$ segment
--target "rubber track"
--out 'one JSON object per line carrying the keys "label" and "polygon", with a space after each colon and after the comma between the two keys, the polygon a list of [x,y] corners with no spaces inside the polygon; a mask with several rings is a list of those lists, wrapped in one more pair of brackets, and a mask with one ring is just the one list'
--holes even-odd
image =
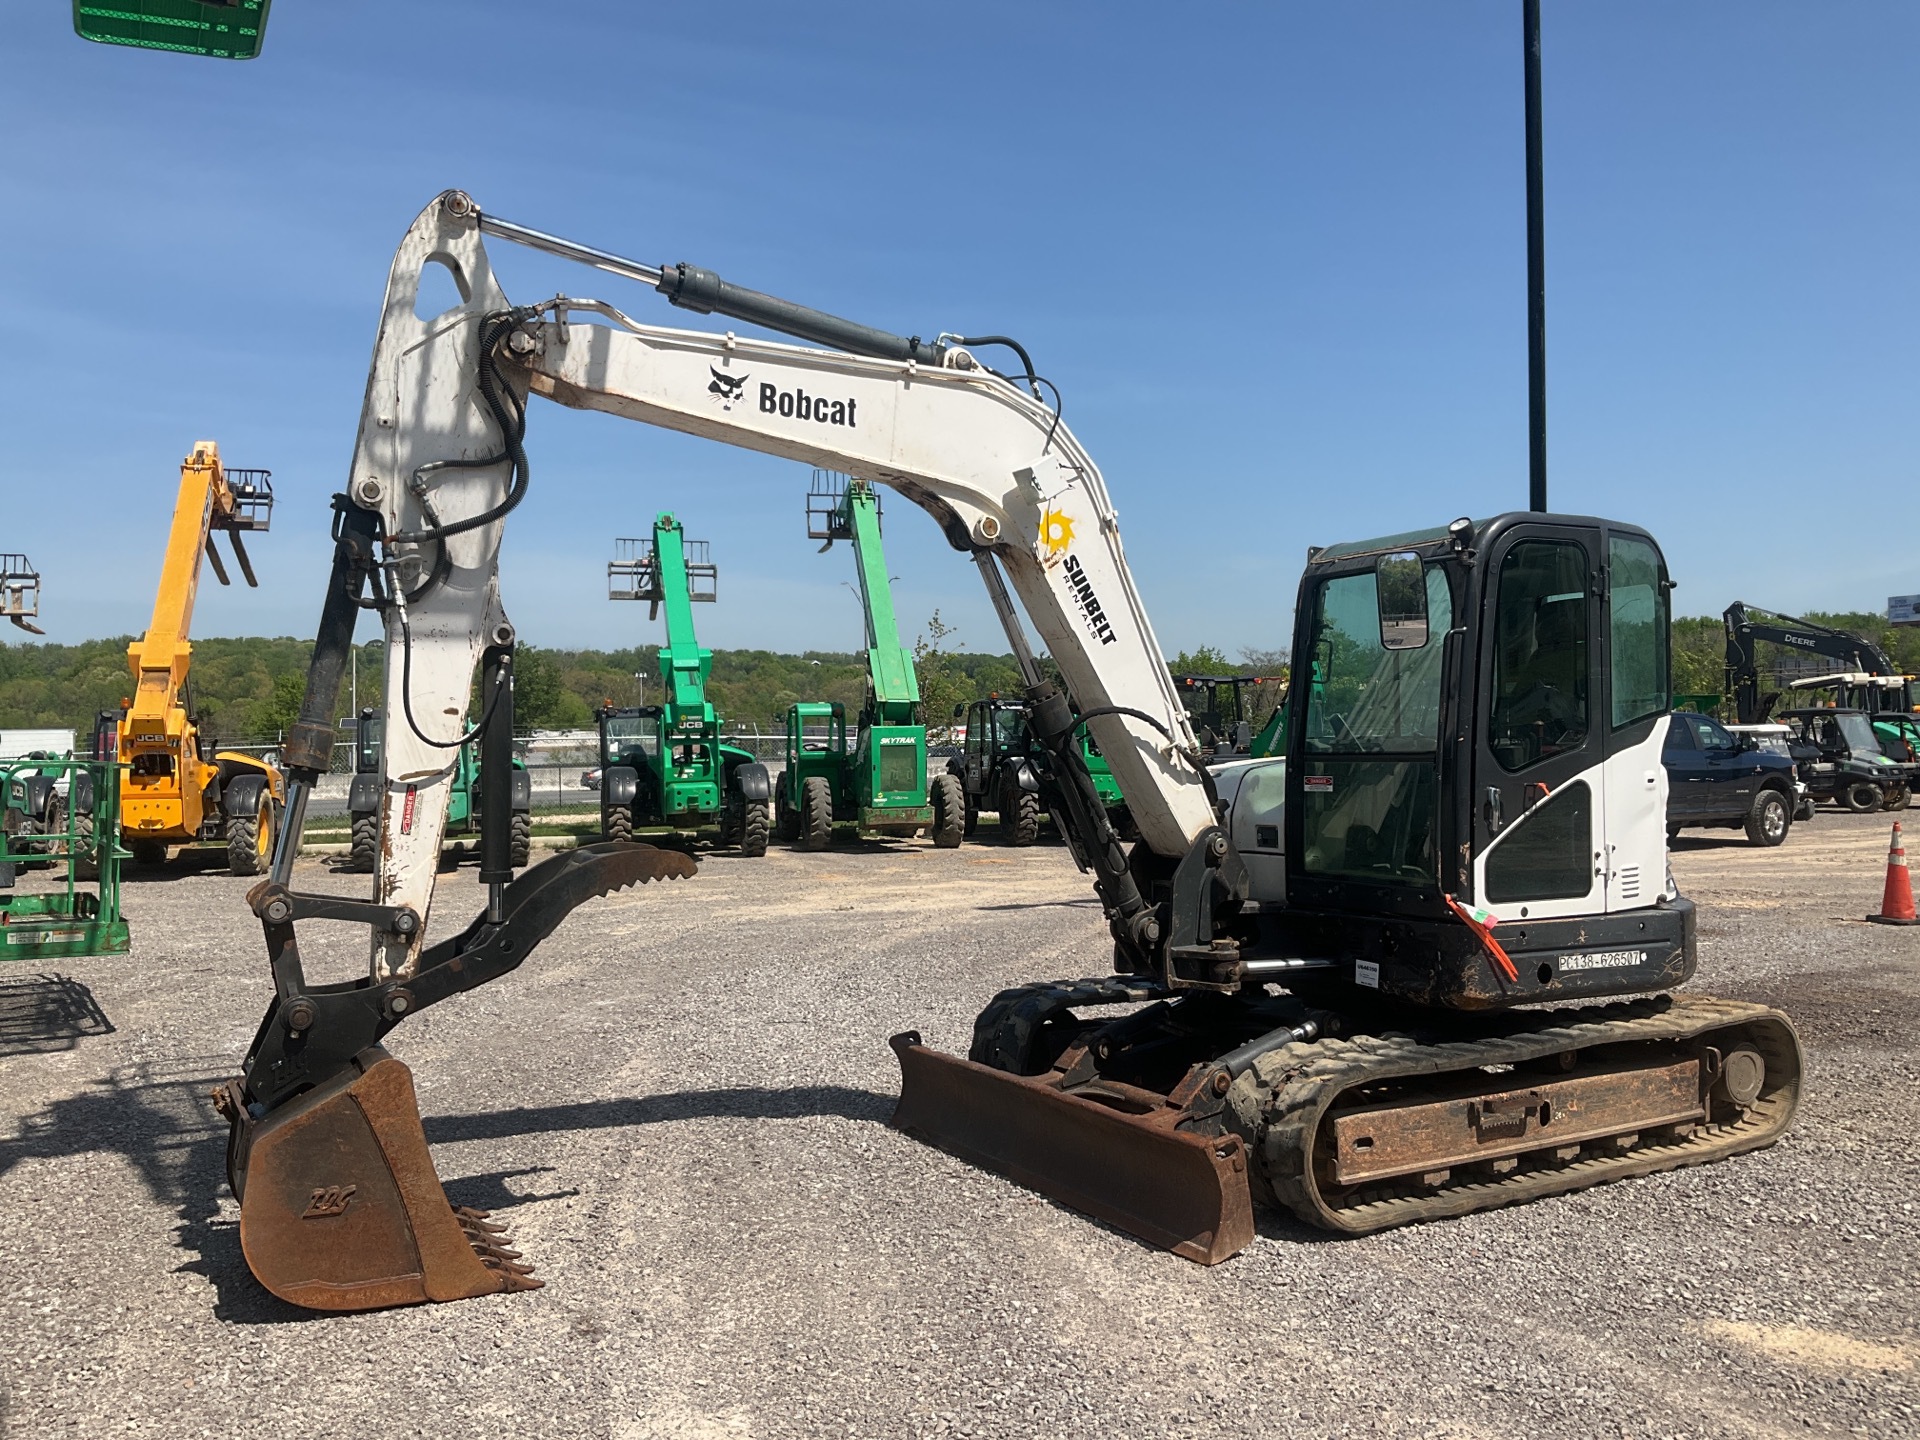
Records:
{"label": "rubber track", "polygon": [[[1572,1011],[1530,1013],[1509,1033],[1455,1041],[1425,1041],[1409,1035],[1360,1036],[1292,1044],[1261,1058],[1228,1098],[1255,1161],[1256,1192],[1317,1227],[1358,1235],[1424,1219],[1448,1217],[1586,1188],[1604,1182],[1706,1163],[1771,1144],[1784,1132],[1798,1102],[1803,1067],[1799,1041],[1785,1015],[1760,1005],[1682,994]],[[1393,1193],[1391,1182],[1331,1202],[1321,1194],[1312,1169],[1315,1135],[1332,1102],[1349,1089],[1391,1079],[1458,1072],[1495,1064],[1518,1064],[1574,1048],[1692,1039],[1727,1030],[1742,1030],[1767,1061],[1768,1085],[1753,1107],[1735,1123],[1701,1127],[1686,1139],[1643,1144],[1623,1154],[1583,1157],[1567,1164],[1451,1184],[1440,1189]]]}
{"label": "rubber track", "polygon": [[1170,993],[1164,983],[1148,977],[1117,976],[1073,981],[1040,982],[998,992],[977,1017],[968,1059],[1018,1075],[1034,1034],[1047,1019],[1074,1007],[1145,1002],[1164,998]]}

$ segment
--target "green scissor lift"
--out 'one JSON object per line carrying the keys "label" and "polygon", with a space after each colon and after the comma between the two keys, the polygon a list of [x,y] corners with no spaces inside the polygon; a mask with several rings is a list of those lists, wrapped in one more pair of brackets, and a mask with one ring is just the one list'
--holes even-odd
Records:
{"label": "green scissor lift", "polygon": [[771,784],[767,770],[750,751],[720,743],[720,717],[704,692],[712,668],[712,653],[696,641],[692,604],[717,598],[717,573],[703,541],[689,542],[673,514],[657,515],[651,539],[619,538],[608,573],[610,599],[649,602],[649,619],[665,614],[667,641],[658,654],[666,701],[661,705],[618,709],[609,706],[600,712],[602,833],[606,839],[627,840],[639,825],[691,829],[718,824],[722,844],[737,845],[744,857],[764,856],[770,825]]}
{"label": "green scissor lift", "polygon": [[942,849],[960,845],[964,820],[964,797],[956,778],[942,774],[928,784],[926,733],[917,678],[910,653],[901,645],[882,545],[880,499],[868,483],[816,470],[807,501],[808,535],[823,542],[822,553],[839,539],[852,542],[866,631],[867,691],[850,744],[843,705],[806,701],[790,707],[786,723],[786,767],[776,791],[776,829],[781,837],[812,851],[827,848],[835,825],[849,822],[864,831],[910,835],[924,827]]}

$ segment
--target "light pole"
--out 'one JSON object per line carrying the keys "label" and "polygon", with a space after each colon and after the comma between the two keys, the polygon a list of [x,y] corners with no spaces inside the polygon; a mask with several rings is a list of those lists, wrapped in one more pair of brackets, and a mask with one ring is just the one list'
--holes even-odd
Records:
{"label": "light pole", "polygon": [[1525,140],[1526,160],[1529,366],[1529,440],[1530,458],[1529,509],[1538,512],[1547,511],[1546,442],[1546,397],[1543,186],[1541,121],[1540,28],[1539,0],[1522,0],[1525,56]]}

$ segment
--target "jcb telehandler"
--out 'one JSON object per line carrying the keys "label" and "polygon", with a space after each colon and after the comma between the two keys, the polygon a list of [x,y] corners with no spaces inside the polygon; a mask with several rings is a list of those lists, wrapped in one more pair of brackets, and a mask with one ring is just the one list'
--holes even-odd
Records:
{"label": "jcb telehandler", "polygon": [[[1206,767],[1132,578],[1101,472],[1028,373],[1007,378],[968,348],[1009,341],[897,336],[734,285],[692,265],[654,267],[485,215],[464,192],[445,192],[415,220],[392,266],[302,717],[289,739],[292,822],[268,881],[249,892],[272,960],[273,992],[241,1074],[222,1093],[243,1249],[256,1276],[283,1299],[345,1311],[524,1289],[537,1282],[484,1214],[451,1208],[434,1175],[408,1070],[380,1041],[416,1011],[512,970],[582,901],[638,881],[693,873],[689,856],[627,844],[589,845],[508,879],[504,812],[489,814],[486,904],[468,928],[425,946],[444,806],[427,803],[409,832],[388,786],[379,885],[369,901],[293,889],[293,849],[307,790],[326,767],[354,623],[368,593],[387,623],[387,702],[428,718],[459,713],[479,661],[486,728],[509,689],[512,631],[497,595],[502,522],[530,488],[524,409],[532,394],[820,466],[899,490],[976,563],[1026,679],[1028,727],[1052,758],[1068,843],[1091,873],[1109,925],[1093,979],[1017,986],[986,1004],[964,1059],[895,1034],[903,1084],[896,1126],[1183,1255],[1210,1264],[1252,1242],[1255,1195],[1329,1231],[1360,1234],[1720,1159],[1771,1144],[1790,1123],[1801,1089],[1801,1046],[1784,1014],[1679,989],[1697,965],[1694,908],[1667,879],[1661,749],[1669,718],[1668,575],[1657,543],[1641,528],[1593,517],[1516,513],[1310,552],[1298,599],[1286,757]],[[798,336],[806,345],[647,324],[588,297],[512,308],[489,270],[486,233],[652,285],[679,306]],[[373,938],[366,975],[335,985],[307,980],[295,926],[326,920],[364,924]],[[1080,756],[1084,725],[1113,769],[1142,838],[1124,846]],[[431,319],[415,314],[423,268],[455,268],[462,301]],[[425,770],[439,737],[388,730],[388,774]],[[1012,602],[1017,593],[1064,682],[1043,676]],[[504,778],[507,738],[487,727],[482,766]]]}
{"label": "jcb telehandler", "polygon": [[911,835],[924,827],[940,849],[961,844],[965,806],[959,780],[945,772],[928,781],[927,742],[917,675],[910,652],[901,645],[881,539],[881,504],[872,485],[816,470],[810,484],[807,511],[809,537],[823,541],[823,554],[838,539],[852,542],[867,645],[866,695],[852,736],[840,703],[802,702],[791,705],[786,718],[786,764],[777,786],[775,828],[781,839],[818,851],[830,845],[835,824],[853,824],[863,831]]}
{"label": "jcb telehandler", "polygon": [[[382,720],[378,710],[368,706],[355,720],[355,773],[349,788],[348,810],[351,822],[348,868],[365,874],[374,871],[379,839],[379,801],[382,778],[380,755]],[[475,746],[470,743],[458,747],[448,798],[447,833],[476,836],[480,833],[482,794],[479,781],[480,769]],[[510,864],[515,870],[527,865],[531,851],[531,778],[519,757],[514,758],[512,771]]]}
{"label": "jcb telehandler", "polygon": [[649,602],[649,619],[664,614],[667,640],[657,656],[666,696],[662,705],[625,708],[604,707],[599,714],[601,830],[605,840],[629,840],[636,827],[661,826],[688,829],[718,825],[721,845],[737,845],[743,857],[763,857],[769,839],[771,786],[767,769],[750,751],[721,742],[721,718],[705,694],[713,653],[697,643],[691,604],[717,598],[717,572],[704,541],[688,542],[676,517],[664,512],[656,518],[651,539],[620,539],[608,571],[609,599]]}
{"label": "jcb telehandler", "polygon": [[127,652],[135,693],[118,715],[116,749],[121,765],[120,817],[124,841],[136,861],[149,866],[164,863],[169,846],[224,845],[231,874],[249,876],[263,873],[274,845],[285,800],[279,768],[243,752],[217,751],[190,712],[191,623],[203,557],[223,586],[230,581],[212,538],[216,532],[226,533],[247,584],[258,585],[240,535],[269,528],[273,498],[269,471],[226,469],[214,441],[199,441],[184,462],[150,628]]}

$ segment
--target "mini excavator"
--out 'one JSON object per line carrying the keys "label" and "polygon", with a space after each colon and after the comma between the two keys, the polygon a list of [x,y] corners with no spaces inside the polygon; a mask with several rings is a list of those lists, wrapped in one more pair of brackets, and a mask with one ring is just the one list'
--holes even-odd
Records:
{"label": "mini excavator", "polygon": [[[504,782],[514,646],[494,566],[504,520],[530,488],[524,429],[529,395],[755,449],[891,488],[930,514],[981,575],[1024,673],[1031,728],[1054,754],[1066,837],[1103,903],[1113,950],[1095,979],[1021,986],[989,1001],[964,1058],[894,1035],[903,1080],[897,1127],[1195,1261],[1215,1263],[1250,1243],[1255,1196],[1335,1232],[1362,1233],[1721,1158],[1773,1142],[1791,1120],[1802,1080],[1799,1041],[1779,1011],[1673,991],[1695,971],[1695,913],[1667,875],[1664,823],[1669,578],[1657,543],[1642,529],[1598,518],[1522,513],[1312,551],[1300,593],[1285,756],[1206,765],[1134,585],[1103,479],[1019,345],[1003,336],[901,337],[738,286],[692,265],[649,266],[499,219],[450,190],[419,214],[394,258],[347,491],[335,499],[335,556],[300,721],[288,739],[289,815],[268,877],[249,894],[266,934],[275,990],[241,1074],[220,1093],[248,1263],[268,1289],[300,1305],[345,1311],[527,1288],[537,1282],[485,1214],[451,1208],[432,1169],[407,1069],[379,1043],[406,1016],[512,969],[577,904],[622,885],[692,873],[686,856],[615,841],[553,857],[512,878],[503,826],[482,835],[483,910],[462,932],[424,946],[448,777],[475,664],[481,668],[481,762]],[[379,609],[388,635],[382,845],[372,900],[303,894],[290,881],[307,793],[325,767],[354,618],[362,607]],[[808,342],[654,327],[594,298],[512,306],[490,270],[485,237],[517,242],[653,288],[674,304]],[[297,922],[360,923],[372,933],[367,975],[340,985],[308,984],[299,961]],[[1128,848],[1101,806],[1076,738],[1084,723],[1119,779],[1141,838]],[[461,304],[423,321],[414,304],[426,266],[451,270]],[[1013,603],[1016,594],[1065,683],[1042,676]],[[977,357],[997,347],[1020,361],[1004,376]]]}

